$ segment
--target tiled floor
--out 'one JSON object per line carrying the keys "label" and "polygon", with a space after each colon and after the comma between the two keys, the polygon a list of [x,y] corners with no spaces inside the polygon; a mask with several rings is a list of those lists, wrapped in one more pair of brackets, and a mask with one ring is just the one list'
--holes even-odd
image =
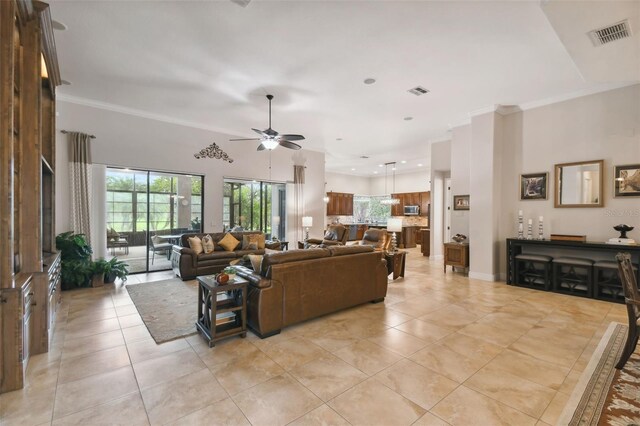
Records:
{"label": "tiled floor", "polygon": [[[65,292],[51,352],[31,357],[26,388],[0,396],[1,425],[78,424],[201,424],[312,425],[316,424],[355,425],[537,425],[554,424],[609,321],[626,322],[624,306],[467,279],[460,274],[442,273],[442,263],[428,261],[416,250],[409,251],[406,278],[391,282],[385,303],[365,305],[285,329],[281,334],[262,341],[251,334],[245,339],[232,338],[209,349],[198,335],[156,346],[122,286]],[[131,276],[130,283],[168,278],[170,273]]]}

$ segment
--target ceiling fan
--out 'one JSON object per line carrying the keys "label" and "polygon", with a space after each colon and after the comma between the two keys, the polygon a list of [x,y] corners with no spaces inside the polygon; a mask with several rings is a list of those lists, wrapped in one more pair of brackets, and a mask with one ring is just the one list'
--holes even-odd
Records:
{"label": "ceiling fan", "polygon": [[301,149],[303,147],[291,141],[305,140],[304,136],[293,134],[280,134],[271,128],[271,102],[274,96],[269,94],[266,96],[269,102],[269,128],[263,131],[253,128],[251,129],[260,135],[260,138],[238,139],[230,139],[230,141],[237,141],[258,140],[262,142],[257,149],[258,151],[267,150],[273,150],[279,145],[285,148],[297,150]]}

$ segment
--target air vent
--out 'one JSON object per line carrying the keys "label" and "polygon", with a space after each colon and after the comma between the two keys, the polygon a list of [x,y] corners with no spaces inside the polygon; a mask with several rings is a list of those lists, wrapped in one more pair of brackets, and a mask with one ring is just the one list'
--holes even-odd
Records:
{"label": "air vent", "polygon": [[252,0],[232,0],[230,1],[242,7],[247,7],[251,1]]}
{"label": "air vent", "polygon": [[364,155],[360,156],[359,158],[363,159],[367,159],[371,157]]}
{"label": "air vent", "polygon": [[412,88],[407,91],[417,96],[420,96],[429,92],[429,90],[419,86]]}
{"label": "air vent", "polygon": [[594,30],[588,33],[594,45],[595,46],[599,46],[618,40],[629,37],[632,35],[630,26],[628,20],[622,21],[604,28]]}

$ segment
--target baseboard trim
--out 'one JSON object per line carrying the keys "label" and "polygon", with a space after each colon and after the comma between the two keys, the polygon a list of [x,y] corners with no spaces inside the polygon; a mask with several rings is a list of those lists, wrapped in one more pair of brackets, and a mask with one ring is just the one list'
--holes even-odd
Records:
{"label": "baseboard trim", "polygon": [[498,280],[498,274],[490,274],[474,272],[469,272],[469,278],[472,279],[476,279],[485,281],[494,282]]}
{"label": "baseboard trim", "polygon": [[429,256],[429,259],[432,260],[444,260],[444,255],[433,255]]}

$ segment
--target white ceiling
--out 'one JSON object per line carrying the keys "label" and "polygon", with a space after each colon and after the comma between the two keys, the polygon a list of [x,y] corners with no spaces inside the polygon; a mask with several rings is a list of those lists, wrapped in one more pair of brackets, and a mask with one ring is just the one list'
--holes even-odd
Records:
{"label": "white ceiling", "polygon": [[[326,167],[329,171],[373,176],[379,162],[407,160],[407,164],[398,164],[398,172],[418,170],[417,163],[429,164],[429,143],[447,136],[450,127],[468,119],[468,112],[496,104],[520,105],[577,92],[597,90],[604,82],[586,82],[537,1],[469,2],[335,1],[253,1],[245,9],[229,1],[190,2],[181,2],[51,1],[52,18],[68,25],[68,30],[55,33],[62,76],[73,84],[59,88],[60,99],[103,104],[202,126],[242,137],[254,137],[251,127],[267,128],[267,93],[274,93],[273,128],[280,132],[305,134],[304,148],[327,152]],[[418,84],[432,91],[418,98],[406,91]],[[564,11],[563,31],[570,31],[572,18]],[[222,146],[236,142],[254,150],[258,143],[217,141]],[[378,80],[374,85],[362,84],[368,76]],[[594,2],[573,2],[589,9]]]}

